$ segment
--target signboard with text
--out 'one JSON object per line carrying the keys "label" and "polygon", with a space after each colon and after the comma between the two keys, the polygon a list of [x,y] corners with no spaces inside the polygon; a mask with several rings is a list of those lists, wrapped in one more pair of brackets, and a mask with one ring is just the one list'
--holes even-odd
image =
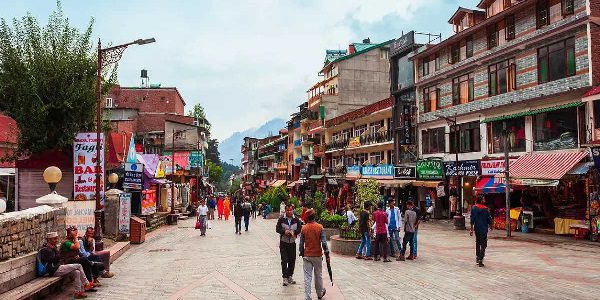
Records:
{"label": "signboard with text", "polygon": [[446,176],[480,176],[481,172],[480,171],[480,160],[465,160],[463,161],[458,161],[458,171],[456,166],[456,162],[452,161],[443,163],[444,167],[444,172]]}
{"label": "signboard with text", "polygon": [[416,163],[416,170],[417,178],[421,179],[432,180],[442,180],[444,177],[444,171],[443,166],[441,160],[418,160]]}
{"label": "signboard with text", "polygon": [[130,229],[131,205],[131,193],[123,193],[119,195],[119,209],[118,224],[119,232],[123,234],[128,234]]}
{"label": "signboard with text", "polygon": [[156,190],[144,190],[142,193],[142,207],[141,209],[142,215],[150,215],[156,212],[156,204],[157,206],[156,197]]}
{"label": "signboard with text", "polygon": [[362,177],[365,178],[388,179],[393,179],[394,177],[394,166],[389,164],[385,164],[387,165],[364,166],[362,168]]}
{"label": "signboard with text", "polygon": [[[504,158],[499,160],[482,160],[481,163],[481,175],[484,176],[493,176],[497,174],[502,173],[505,171],[505,162]],[[509,164],[514,162],[517,159],[509,159]]]}
{"label": "signboard with text", "polygon": [[594,164],[597,170],[600,171],[600,147],[591,147],[590,150],[592,158],[594,162]]}
{"label": "signboard with text", "polygon": [[133,190],[141,190],[142,188],[143,168],[143,164],[137,163],[136,164],[126,163],[125,165],[125,169],[123,181],[123,188]]}
{"label": "signboard with text", "polygon": [[89,200],[85,201],[66,201],[66,215],[65,222],[66,226],[76,226],[78,230],[79,236],[83,235],[88,227],[94,227],[95,223],[95,219],[94,214],[96,204],[94,200]]}
{"label": "signboard with text", "polygon": [[361,172],[361,167],[359,166],[348,166],[346,170],[346,177],[353,178],[360,178]]}
{"label": "signboard with text", "polygon": [[[82,201],[91,200],[95,200],[96,186],[96,177],[98,173],[103,174],[104,164],[104,153],[103,149],[104,141],[104,137],[102,133],[100,136],[100,158],[97,157],[97,134],[93,133],[78,133],[75,138],[73,146],[74,186],[74,200]],[[104,193],[104,176],[100,176],[100,197],[103,201]],[[100,162],[100,169],[96,166],[98,159]]]}
{"label": "signboard with text", "polygon": [[394,168],[394,178],[397,179],[412,179],[416,178],[416,167],[410,166],[400,166]]}

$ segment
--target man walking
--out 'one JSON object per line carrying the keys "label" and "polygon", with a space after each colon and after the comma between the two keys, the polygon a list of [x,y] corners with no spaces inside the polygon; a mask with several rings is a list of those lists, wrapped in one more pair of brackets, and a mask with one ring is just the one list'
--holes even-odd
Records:
{"label": "man walking", "polygon": [[[407,244],[409,244],[412,251],[414,247],[413,240],[414,236],[414,232],[415,232],[419,222],[417,218],[417,215],[414,210],[413,211],[414,206],[412,201],[407,201],[407,209],[404,216],[404,229],[405,233],[402,246],[401,254],[398,258],[398,260],[403,261],[405,260],[405,253],[407,248]],[[414,258],[411,253],[406,259],[411,260],[415,259]]]}
{"label": "man walking", "polygon": [[209,209],[203,200],[198,208],[197,214],[198,216],[198,221],[200,224],[201,237],[206,235],[207,221],[207,215],[209,211]]}
{"label": "man walking", "polygon": [[[369,232],[369,220],[370,218],[369,213],[370,203],[365,201],[364,207],[359,216],[359,231],[361,235],[361,242],[357,251],[356,258],[358,259],[373,260],[370,256],[371,238]],[[365,249],[365,254],[363,257],[363,249]]]}
{"label": "man walking", "polygon": [[[413,259],[416,259],[417,257],[418,241],[418,225],[415,229],[415,231],[413,237],[413,247],[411,247],[411,251],[410,254],[412,255]],[[419,220],[420,220],[420,218],[421,210],[419,206],[415,205],[414,204],[413,210],[416,214],[416,219]]]}
{"label": "man walking", "polygon": [[479,267],[484,267],[483,260],[485,255],[485,251],[487,247],[487,241],[488,227],[490,231],[492,228],[492,220],[490,215],[489,210],[485,205],[485,199],[482,195],[476,199],[476,204],[471,210],[471,217],[470,221],[471,225],[470,230],[470,236],[473,236],[473,232],[475,231],[476,241],[476,261]]}
{"label": "man walking", "polygon": [[315,218],[315,211],[312,209],[308,209],[306,215],[308,223],[303,226],[301,230],[300,243],[299,247],[300,255],[303,259],[304,280],[305,288],[305,300],[311,300],[311,283],[314,271],[315,283],[315,288],[318,299],[322,299],[326,293],[326,289],[323,287],[322,274],[322,269],[323,253],[325,253],[326,260],[329,264],[330,259],[328,246],[325,233],[321,224],[316,223]]}
{"label": "man walking", "polygon": [[395,243],[398,249],[398,253],[400,253],[402,248],[400,240],[399,231],[401,227],[401,216],[400,209],[395,206],[395,202],[392,198],[389,201],[389,206],[386,211],[387,216],[389,221],[388,227],[388,231],[390,240],[389,245],[390,243],[390,255],[391,257],[395,256],[394,245]]}
{"label": "man walking", "polygon": [[245,231],[248,232],[250,215],[251,214],[252,206],[249,201],[249,197],[246,197],[244,202],[242,205],[242,212],[244,220],[245,227]]}
{"label": "man walking", "polygon": [[383,253],[384,262],[388,262],[392,261],[387,258],[387,249],[388,235],[387,226],[389,221],[387,215],[383,210],[384,206],[383,202],[378,203],[378,208],[373,214],[373,218],[375,222],[375,231],[376,235],[375,242],[375,261],[380,261],[380,246]]}
{"label": "man walking", "polygon": [[280,218],[279,219],[276,226],[276,232],[280,234],[280,249],[282,273],[283,282],[283,286],[287,286],[289,284],[296,284],[293,278],[296,257],[296,245],[295,241],[297,236],[301,233],[301,223],[299,219],[293,215],[293,208],[291,204],[287,204],[285,210],[285,216]]}
{"label": "man walking", "polygon": [[208,202],[208,220],[214,220],[214,213],[217,203],[216,205],[216,201],[214,197],[215,196],[211,196]]}
{"label": "man walking", "polygon": [[[241,236],[241,220],[243,215],[242,208],[241,204],[239,200],[236,200],[233,209],[233,211],[235,223],[236,234],[240,234]],[[227,220],[227,216],[226,214],[226,218]]]}

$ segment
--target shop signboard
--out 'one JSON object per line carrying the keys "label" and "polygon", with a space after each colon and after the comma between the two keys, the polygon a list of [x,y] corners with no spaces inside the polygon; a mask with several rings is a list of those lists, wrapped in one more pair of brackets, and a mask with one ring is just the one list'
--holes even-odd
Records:
{"label": "shop signboard", "polygon": [[156,212],[156,190],[144,190],[142,193],[142,215],[150,215]]}
{"label": "shop signboard", "polygon": [[[482,160],[481,163],[481,176],[493,176],[497,174],[503,173],[505,170],[505,162],[504,158],[499,160]],[[509,159],[509,164],[513,163],[517,159]]]}
{"label": "shop signboard", "polygon": [[404,103],[400,105],[401,109],[400,122],[401,131],[400,129],[399,145],[413,145],[413,129],[412,118],[413,120],[412,111],[412,104],[408,103]]}
{"label": "shop signboard", "polygon": [[88,226],[89,227],[94,227],[95,223],[95,218],[94,214],[96,206],[95,200],[88,200],[84,201],[66,201],[66,215],[65,222],[66,226],[76,226],[80,235],[84,234]]}
{"label": "shop signboard", "polygon": [[414,37],[415,33],[414,31],[410,31],[397,39],[393,41],[390,47],[390,56],[393,56],[404,51],[408,49],[414,45],[415,38]]}
{"label": "shop signboard", "polygon": [[[74,168],[74,199],[80,201],[95,200],[96,184],[96,177],[98,173],[103,174],[104,164],[104,137],[102,133],[100,136],[100,158],[97,157],[97,134],[94,132],[80,133],[76,134],[73,146]],[[104,176],[100,176],[100,196],[103,208],[104,190]],[[100,159],[100,167],[98,170],[97,163]]]}
{"label": "shop signboard", "polygon": [[119,209],[118,224],[119,232],[123,234],[128,234],[130,228],[131,206],[131,193],[121,193],[119,196]]}
{"label": "shop signboard", "polygon": [[415,179],[416,177],[416,167],[412,166],[399,166],[394,168],[394,178],[397,179]]}
{"label": "shop signboard", "polygon": [[458,161],[458,172],[457,170],[455,161],[445,162],[443,163],[444,167],[444,172],[446,176],[480,176],[481,172],[480,171],[480,160],[465,160],[463,161]]}
{"label": "shop signboard", "polygon": [[360,178],[361,174],[361,167],[357,165],[353,166],[348,166],[346,170],[346,177],[351,178]]}
{"label": "shop signboard", "polygon": [[356,137],[351,139],[350,139],[348,143],[348,147],[350,148],[354,148],[359,147],[361,146],[360,137]]}
{"label": "shop signboard", "polygon": [[594,164],[597,170],[600,171],[600,146],[596,146],[598,147],[591,147],[590,150],[592,158],[593,158]]}
{"label": "shop signboard", "polygon": [[418,160],[416,163],[416,170],[417,178],[421,179],[432,180],[442,180],[444,177],[444,171],[443,166],[441,160]]}
{"label": "shop signboard", "polygon": [[123,181],[123,188],[131,190],[141,190],[142,188],[143,168],[143,164],[139,163],[125,163],[125,169]]}
{"label": "shop signboard", "polygon": [[383,165],[363,166],[362,169],[362,177],[365,178],[388,179],[393,179],[394,177],[394,165],[389,164],[385,164]]}

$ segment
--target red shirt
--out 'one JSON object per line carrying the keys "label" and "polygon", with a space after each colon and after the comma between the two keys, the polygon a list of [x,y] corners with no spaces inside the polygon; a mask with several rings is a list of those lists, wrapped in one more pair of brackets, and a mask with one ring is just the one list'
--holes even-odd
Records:
{"label": "red shirt", "polygon": [[387,229],[388,219],[387,214],[383,211],[379,209],[373,213],[373,218],[376,223],[376,234],[385,234],[387,233]]}

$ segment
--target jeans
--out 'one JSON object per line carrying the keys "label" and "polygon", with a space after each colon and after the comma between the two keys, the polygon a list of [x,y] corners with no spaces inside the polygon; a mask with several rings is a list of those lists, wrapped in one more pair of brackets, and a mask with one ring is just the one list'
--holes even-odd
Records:
{"label": "jeans", "polygon": [[485,251],[487,247],[487,234],[476,234],[476,256],[477,260],[482,261],[483,261],[485,255]]}
{"label": "jeans", "polygon": [[244,218],[245,227],[245,231],[248,231],[249,224],[249,220],[250,216],[248,213],[248,215],[244,215],[243,219]]}
{"label": "jeans", "polygon": [[365,249],[366,247],[366,257],[369,257],[371,253],[370,254],[371,246],[371,239],[369,233],[370,232],[363,232],[361,235],[361,242],[358,249],[357,253],[357,257],[358,255],[362,255],[364,247]]}
{"label": "jeans", "polygon": [[403,237],[403,242],[402,246],[401,255],[404,256],[407,248],[407,244],[410,244],[411,254],[414,248],[414,232],[405,232],[404,239]]}
{"label": "jeans", "polygon": [[296,254],[296,243],[286,243],[280,241],[280,253],[281,257],[282,277],[285,278],[291,278],[293,275],[295,266]]}
{"label": "jeans", "polygon": [[418,231],[417,229],[414,233],[413,240],[413,244],[411,248],[411,255],[416,256],[417,256],[417,248],[418,242],[417,244],[418,239],[417,237]]}
{"label": "jeans", "polygon": [[304,281],[305,289],[305,300],[311,300],[311,285],[313,274],[314,271],[315,283],[315,289],[318,297],[321,297],[323,292],[322,268],[323,258],[321,257],[304,257],[303,260]]}
{"label": "jeans", "polygon": [[103,259],[98,255],[92,254],[87,257],[90,262],[92,262],[92,271],[94,278],[98,278],[100,273],[102,273],[105,269],[106,271],[106,265],[107,265]]}
{"label": "jeans", "polygon": [[200,222],[200,227],[201,235],[204,235],[206,233],[207,223],[207,216],[205,215],[199,215],[198,218],[199,224]]}
{"label": "jeans", "polygon": [[235,225],[236,233],[241,232],[241,217],[235,217]]}
{"label": "jeans", "polygon": [[383,253],[383,258],[386,259],[387,257],[387,234],[385,233],[379,234],[379,232],[376,236],[375,243],[375,247],[374,251],[375,257],[379,257],[380,251],[380,245]]}
{"label": "jeans", "polygon": [[395,228],[388,228],[390,239],[390,255],[393,256],[394,256],[395,251],[394,250],[394,240],[396,243],[396,245],[398,249],[398,252],[401,252],[402,248],[402,247],[398,230]]}
{"label": "jeans", "polygon": [[89,282],[86,277],[83,269],[80,264],[66,264],[64,265],[60,265],[53,275],[54,277],[58,277],[70,274],[74,280],[75,292],[83,292],[84,288]]}

